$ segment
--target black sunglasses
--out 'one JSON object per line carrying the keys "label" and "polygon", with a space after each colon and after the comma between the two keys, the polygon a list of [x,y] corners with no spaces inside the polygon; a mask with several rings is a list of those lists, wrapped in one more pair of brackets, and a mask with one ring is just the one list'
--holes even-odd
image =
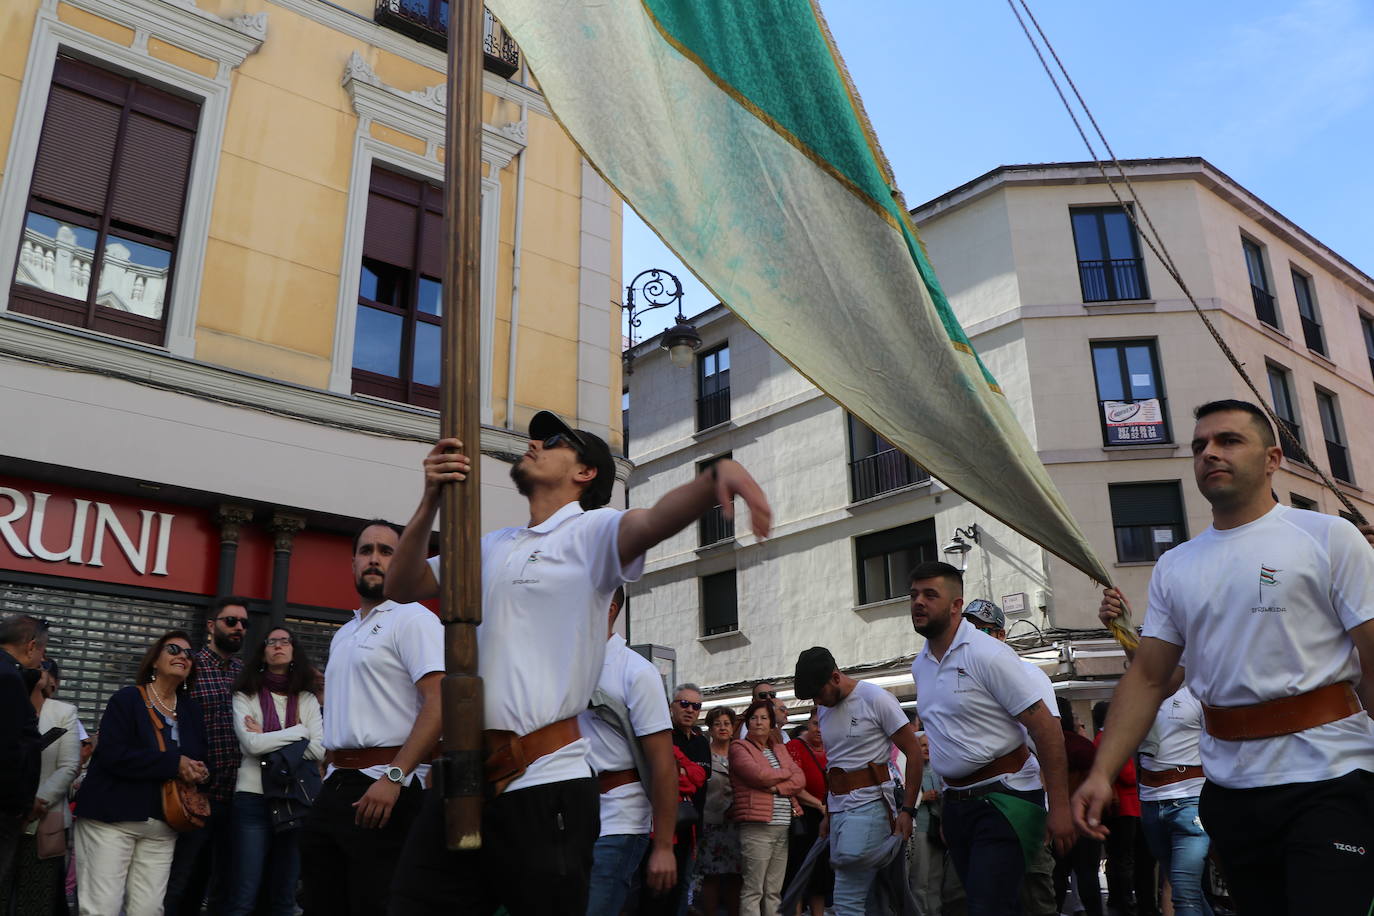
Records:
{"label": "black sunglasses", "polygon": [[694,702],[680,699],[676,701],[680,707],[684,709],[689,709],[700,710],[703,705],[701,702]]}
{"label": "black sunglasses", "polygon": [[248,619],[246,616],[242,617],[238,616],[224,616],[214,618],[228,627],[232,628],[241,627],[246,627]]}
{"label": "black sunglasses", "polygon": [[175,656],[184,654],[190,657],[193,651],[188,647],[182,647],[181,645],[172,643],[165,643],[162,648],[168,655]]}
{"label": "black sunglasses", "polygon": [[759,691],[755,699],[776,699],[778,695],[778,691]]}
{"label": "black sunglasses", "polygon": [[582,454],[582,449],[579,443],[570,435],[566,433],[560,432],[552,435],[543,440],[542,447],[547,450],[564,445],[571,448],[581,456]]}

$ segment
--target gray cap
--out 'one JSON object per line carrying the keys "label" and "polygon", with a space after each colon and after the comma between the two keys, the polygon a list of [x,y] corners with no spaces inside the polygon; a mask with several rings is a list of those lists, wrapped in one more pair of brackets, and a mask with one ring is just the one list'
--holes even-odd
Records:
{"label": "gray cap", "polygon": [[964,606],[962,616],[1004,631],[1006,619],[1003,610],[996,604],[985,599],[975,599]]}

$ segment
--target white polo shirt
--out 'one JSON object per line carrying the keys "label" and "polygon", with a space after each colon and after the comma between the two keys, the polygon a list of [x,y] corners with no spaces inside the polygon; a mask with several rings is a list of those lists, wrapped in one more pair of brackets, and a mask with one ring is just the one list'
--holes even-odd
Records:
{"label": "white polo shirt", "polygon": [[[642,555],[622,569],[619,558],[618,535],[622,512],[608,507],[587,511],[572,501],[536,527],[499,529],[482,537],[483,619],[477,630],[480,675],[484,681],[485,728],[507,730],[523,735],[584,711],[603,669],[607,615],[612,594],[625,582],[639,579],[645,561]],[[510,783],[507,791],[590,776],[585,737],[533,762],[522,776]],[[438,556],[429,560],[437,582],[440,575]]]}
{"label": "white polo shirt", "polygon": [[[1040,696],[1051,716],[1058,719],[1060,716],[1052,681],[1037,664],[1022,658],[1022,662],[1031,678],[1040,689]],[[1030,736],[1028,730],[1018,722],[1018,726],[1024,734],[1026,742],[1033,753],[1038,753],[1033,740]]]}
{"label": "white polo shirt", "polygon": [[[1358,654],[1348,631],[1374,618],[1374,551],[1354,526],[1342,518],[1278,505],[1254,522],[1224,531],[1212,527],[1162,555],[1151,578],[1143,634],[1182,647],[1188,687],[1203,704],[1222,707],[1250,705],[1342,682],[1357,683],[1361,676]],[[1227,788],[1247,788],[1332,779],[1358,769],[1374,771],[1374,721],[1362,711],[1339,721],[1290,735],[1246,741],[1224,741],[1202,732],[1200,745],[1207,778]]]}
{"label": "white polo shirt", "polygon": [[[622,703],[628,708],[631,726],[636,736],[641,737],[660,732],[669,733],[672,727],[663,683],[654,665],[627,646],[622,636],[614,633],[606,643],[603,667],[597,686],[608,695]],[[601,835],[649,834],[652,826],[651,803],[644,784],[637,781],[617,788],[600,796]],[[578,715],[581,731],[588,743],[588,763],[595,774],[633,769],[635,765],[627,739],[591,710],[585,710]]]}
{"label": "white polo shirt", "polygon": [[[827,767],[849,771],[863,768],[872,761],[887,766],[891,751],[891,736],[910,722],[895,697],[885,690],[865,681],[859,681],[847,697],[834,707],[817,705],[818,721],[826,751]],[[849,810],[877,799],[894,788],[893,780],[888,780],[880,786],[864,787],[842,795],[829,793],[827,807],[831,813]]]}
{"label": "white polo shirt", "polygon": [[[1026,732],[1014,718],[1042,699],[1042,691],[1013,649],[960,618],[954,639],[942,659],[937,662],[927,644],[912,662],[919,714],[927,735],[931,766],[943,779],[960,782],[962,778],[1026,742]],[[1032,754],[1018,772],[974,783],[978,786],[1001,779],[1010,789],[1032,791],[1042,788],[1038,759]]]}
{"label": "white polo shirt", "polygon": [[[364,617],[359,610],[333,635],[326,672],[324,720],[324,745],[329,750],[399,746],[405,744],[422,704],[416,683],[428,673],[444,671],[442,624],[434,613],[419,603],[400,604],[385,600]],[[423,778],[430,767],[426,761],[405,777],[407,786],[415,773]],[[376,779],[384,774],[386,766],[376,766],[360,771]]]}
{"label": "white polo shirt", "polygon": [[[1203,729],[1202,705],[1186,686],[1181,686],[1179,690],[1161,704],[1150,731],[1139,749],[1141,768],[1158,772],[1181,766],[1200,766],[1202,762],[1199,741]],[[1160,787],[1150,787],[1140,783],[1138,787],[1140,801],[1159,801],[1199,796],[1206,777],[1197,777]]]}

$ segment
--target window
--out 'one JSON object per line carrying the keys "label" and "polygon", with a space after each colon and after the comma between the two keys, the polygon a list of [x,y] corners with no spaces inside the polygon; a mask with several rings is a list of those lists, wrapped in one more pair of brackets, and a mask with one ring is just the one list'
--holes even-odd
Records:
{"label": "window", "polygon": [[1167,550],[1186,540],[1181,494],[1178,481],[1158,483],[1109,484],[1109,496],[1119,562],[1146,562],[1156,560]]}
{"label": "window", "polygon": [[1092,343],[1091,347],[1104,445],[1154,444],[1171,442],[1171,438],[1155,342],[1151,340]]}
{"label": "window", "polygon": [[1374,318],[1362,313],[1359,318],[1364,339],[1371,375],[1374,376]]}
{"label": "window", "polygon": [[439,405],[441,317],[444,237],[442,190],[437,186],[373,166],[359,287],[353,358],[353,391],[432,408]]}
{"label": "window", "polygon": [[698,356],[698,430],[704,430],[727,422],[730,418],[730,357],[728,345],[723,345]]}
{"label": "window", "polygon": [[629,421],[630,394],[628,389],[622,390],[622,439],[623,449],[626,455],[628,455],[630,442]]}
{"label": "window", "polygon": [[1309,511],[1318,511],[1318,503],[1314,500],[1299,495],[1295,493],[1290,493],[1290,505],[1294,508]]}
{"label": "window", "polygon": [[71,58],[57,58],[34,170],[11,295],[11,308],[22,313],[151,344],[165,342],[170,288],[200,112],[200,104]]}
{"label": "window", "polygon": [[[699,521],[699,546],[704,547],[734,538],[734,521],[726,519],[721,506],[717,505],[705,513]],[[730,453],[726,453],[699,464],[698,473],[705,471],[718,461],[732,457]]]}
{"label": "window", "polygon": [[1346,482],[1353,482],[1346,446],[1344,442],[1336,396],[1331,393],[1318,388],[1316,394],[1319,416],[1323,432],[1329,466],[1332,476],[1339,480]]}
{"label": "window", "polygon": [[[450,4],[449,0],[377,0],[374,18],[379,23],[439,49],[446,51]],[[484,68],[509,79],[520,67],[519,49],[490,11],[484,9],[483,38]]]}
{"label": "window", "polygon": [[1306,346],[1313,351],[1325,356],[1326,350],[1322,328],[1318,316],[1311,278],[1295,269],[1291,273]]}
{"label": "window", "polygon": [[1142,260],[1135,231],[1125,210],[1120,207],[1099,207],[1095,208],[1075,208],[1070,211],[1084,302],[1143,299],[1148,297]]}
{"label": "window", "polygon": [[736,571],[732,569],[723,572],[701,578],[702,631],[704,637],[738,630],[738,616]]}
{"label": "window", "polygon": [[1280,327],[1275,300],[1265,267],[1263,250],[1259,244],[1249,239],[1242,238],[1242,245],[1252,293],[1252,297],[1257,317],[1263,322],[1275,328]]}
{"label": "window", "polygon": [[[1287,428],[1296,442],[1302,444],[1301,427],[1298,421],[1292,398],[1288,371],[1272,363],[1266,364],[1274,412],[1283,426]],[[1298,460],[1297,451],[1285,436],[1279,434],[1280,444],[1285,456],[1293,460]]]}
{"label": "window", "polygon": [[929,481],[931,475],[891,443],[877,434],[851,414],[846,413],[850,448],[850,469],[851,499],[856,502],[887,492],[915,484]]}
{"label": "window", "polygon": [[919,563],[937,559],[935,526],[932,518],[915,523],[858,537],[855,542],[858,577],[859,604],[866,604],[906,596],[909,592],[909,572]]}

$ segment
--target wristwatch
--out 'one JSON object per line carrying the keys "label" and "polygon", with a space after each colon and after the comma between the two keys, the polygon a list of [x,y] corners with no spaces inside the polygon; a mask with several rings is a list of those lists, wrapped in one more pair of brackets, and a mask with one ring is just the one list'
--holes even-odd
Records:
{"label": "wristwatch", "polygon": [[902,805],[900,808],[901,811],[909,814],[914,817],[917,812],[917,807],[915,806]]}
{"label": "wristwatch", "polygon": [[385,777],[391,782],[399,785],[403,782],[405,775],[404,771],[399,766],[388,766],[385,772]]}

